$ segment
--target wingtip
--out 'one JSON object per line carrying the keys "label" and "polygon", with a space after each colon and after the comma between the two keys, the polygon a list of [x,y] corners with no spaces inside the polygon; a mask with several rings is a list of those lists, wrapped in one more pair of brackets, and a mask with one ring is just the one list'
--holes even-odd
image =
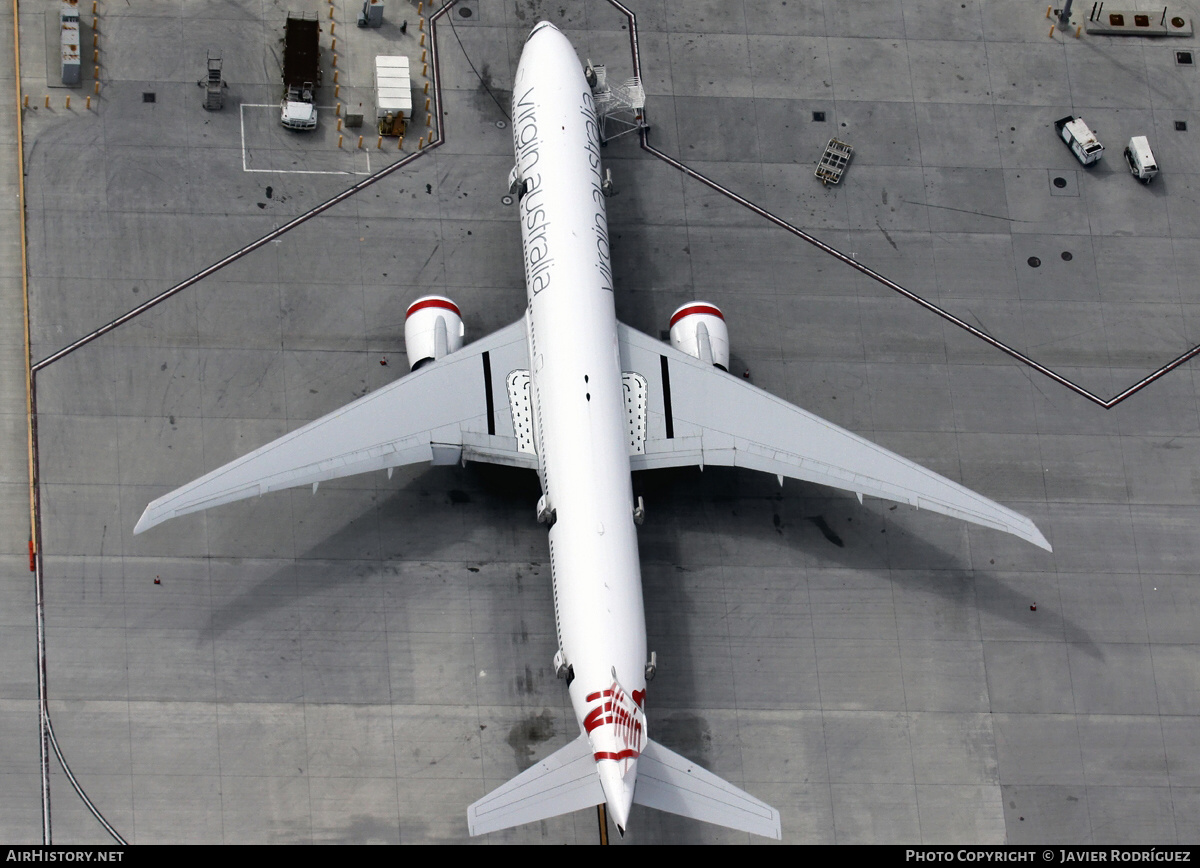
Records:
{"label": "wingtip", "polygon": [[765,805],[770,811],[770,818],[772,823],[772,827],[768,833],[766,832],[761,833],[762,837],[772,838],[776,840],[782,840],[782,836],[781,815],[778,809],[768,805]]}
{"label": "wingtip", "polygon": [[1040,548],[1052,553],[1053,550],[1051,545],[1036,525],[1030,520],[1029,525],[1030,532],[1026,537],[1029,541]]}
{"label": "wingtip", "polygon": [[159,523],[150,516],[150,506],[148,506],[139,519],[133,531],[133,535],[139,535]]}

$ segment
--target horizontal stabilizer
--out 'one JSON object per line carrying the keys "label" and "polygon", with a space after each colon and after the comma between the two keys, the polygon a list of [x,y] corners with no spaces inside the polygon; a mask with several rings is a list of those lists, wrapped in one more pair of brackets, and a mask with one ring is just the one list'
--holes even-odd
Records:
{"label": "horizontal stabilizer", "polygon": [[471,805],[468,809],[468,828],[472,836],[488,833],[596,806],[605,801],[591,746],[585,734]]}
{"label": "horizontal stabilizer", "polygon": [[651,808],[769,838],[781,839],[780,815],[777,810],[654,741],[649,739],[639,758],[634,802]]}

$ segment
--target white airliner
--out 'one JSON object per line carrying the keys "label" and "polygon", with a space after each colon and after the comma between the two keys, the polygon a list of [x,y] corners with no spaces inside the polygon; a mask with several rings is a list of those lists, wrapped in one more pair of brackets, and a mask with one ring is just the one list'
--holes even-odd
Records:
{"label": "white airliner", "polygon": [[778,811],[648,738],[644,704],[656,661],[648,655],[636,529],[644,513],[632,493],[631,471],[678,466],[736,466],[899,501],[1020,536],[1048,550],[1049,545],[1030,519],[727,374],[728,336],[721,311],[703,301],[684,305],[671,317],[670,346],[616,322],[597,121],[591,92],[571,43],[552,24],[542,21],[529,35],[516,73],[512,109],[515,161],[510,183],[519,200],[528,303],[524,318],[465,348],[459,309],[437,295],[416,300],[408,309],[404,336],[413,373],[152,502],[143,513],[135,534],[173,517],[285,488],[416,463],[489,462],[536,469],[543,489],[536,516],[547,525],[559,649],[554,662],[567,687],[581,731],[577,739],[469,807],[469,832],[476,835],[603,804],[623,835],[633,803],[768,837],[782,837]]}

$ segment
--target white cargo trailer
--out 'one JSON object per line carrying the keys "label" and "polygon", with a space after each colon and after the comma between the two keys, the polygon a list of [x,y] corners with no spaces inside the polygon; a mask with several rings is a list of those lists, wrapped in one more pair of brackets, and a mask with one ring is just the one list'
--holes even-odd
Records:
{"label": "white cargo trailer", "polygon": [[376,56],[375,62],[376,108],[377,121],[382,134],[392,134],[395,125],[400,125],[412,116],[412,98],[409,60],[407,56]]}

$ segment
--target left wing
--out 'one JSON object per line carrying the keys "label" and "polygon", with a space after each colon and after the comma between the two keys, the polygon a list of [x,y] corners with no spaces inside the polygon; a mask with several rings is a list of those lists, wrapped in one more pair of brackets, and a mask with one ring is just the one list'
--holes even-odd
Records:
{"label": "left wing", "polygon": [[1049,551],[1051,547],[1032,520],[890,451],[627,326],[618,324],[622,370],[636,372],[646,379],[645,440],[630,457],[633,470],[706,464],[743,467],[856,492],[893,500],[1011,533]]}
{"label": "left wing", "polygon": [[146,508],[133,533],[140,533],[170,518],[274,491],[375,470],[388,469],[414,463],[453,464],[468,460],[536,468],[536,456],[517,447],[505,381],[510,371],[529,368],[526,322],[523,318],[489,336],[420,369],[155,500]]}
{"label": "left wing", "polygon": [[779,811],[653,740],[648,740],[638,760],[638,770],[633,801],[638,804],[675,814],[778,840],[782,837]]}

